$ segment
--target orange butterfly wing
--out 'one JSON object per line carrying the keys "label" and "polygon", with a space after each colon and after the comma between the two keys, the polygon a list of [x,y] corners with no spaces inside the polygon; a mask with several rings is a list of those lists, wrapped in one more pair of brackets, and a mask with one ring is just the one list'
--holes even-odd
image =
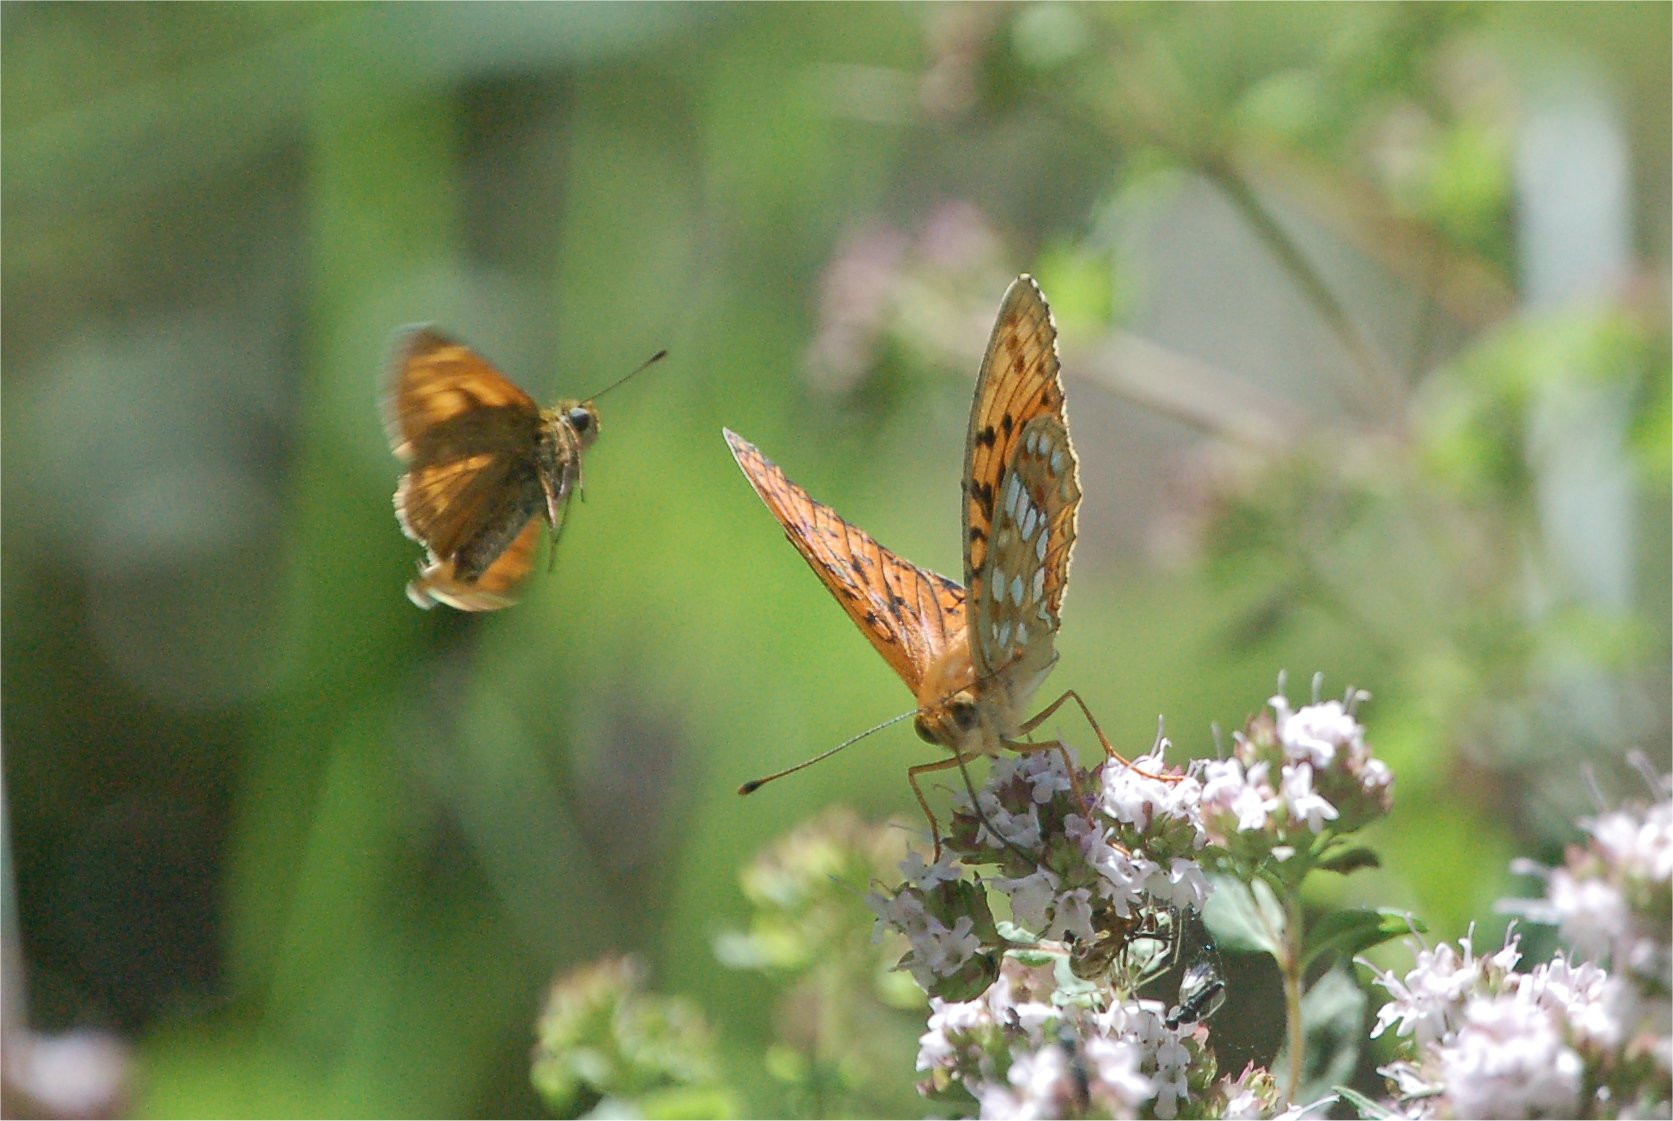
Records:
{"label": "orange butterfly wing", "polygon": [[905,561],[808,494],[750,442],[727,429],[725,436],[741,469],[782,526],[788,538],[866,637],[915,694],[927,668],[948,648],[951,638],[962,631],[965,621],[965,591],[956,582]]}
{"label": "orange butterfly wing", "polygon": [[392,391],[386,408],[386,427],[394,453],[405,462],[413,461],[421,441],[447,435],[451,426],[484,410],[504,410],[537,418],[540,409],[532,398],[473,349],[426,325],[399,330],[392,346]]}
{"label": "orange butterfly wing", "polygon": [[1005,296],[979,373],[967,442],[964,485],[965,577],[977,620],[971,649],[978,675],[984,677],[1024,658],[1042,675],[1055,656],[1050,643],[1059,626],[1080,497],[1077,459],[1069,440],[1053,319],[1039,287],[1025,274],[1012,283]]}

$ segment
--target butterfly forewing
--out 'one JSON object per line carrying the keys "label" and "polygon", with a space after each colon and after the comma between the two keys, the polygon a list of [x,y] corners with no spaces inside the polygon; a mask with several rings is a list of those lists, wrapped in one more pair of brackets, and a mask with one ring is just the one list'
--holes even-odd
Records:
{"label": "butterfly forewing", "polygon": [[409,462],[422,451],[414,443],[428,437],[429,442],[473,441],[479,445],[501,427],[495,417],[520,416],[531,431],[538,422],[537,402],[475,351],[428,326],[405,329],[396,336],[392,361],[393,381],[388,420],[390,440],[397,456]]}
{"label": "butterfly forewing", "polygon": [[[1004,299],[979,373],[966,449],[964,489],[965,577],[976,616],[975,668],[984,676],[997,670],[1033,639],[1044,640],[1044,661],[1049,665],[1050,639],[1057,629],[1079,501],[1078,464],[1068,437],[1064,393],[1060,378],[1054,319],[1036,283],[1025,274],[1012,283]],[[1000,531],[1007,527],[1017,538],[996,558]],[[1007,587],[989,586],[1003,574]]]}
{"label": "butterfly forewing", "polygon": [[915,693],[928,666],[961,637],[965,618],[965,592],[956,582],[907,562],[808,494],[750,442],[727,429],[725,436],[741,469],[784,529],[788,538],[871,643]]}

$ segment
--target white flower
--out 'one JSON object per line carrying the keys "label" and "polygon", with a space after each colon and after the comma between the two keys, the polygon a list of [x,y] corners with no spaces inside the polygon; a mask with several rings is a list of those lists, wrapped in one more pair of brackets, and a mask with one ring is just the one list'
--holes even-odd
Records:
{"label": "white flower", "polygon": [[1327,800],[1313,791],[1312,783],[1313,769],[1308,765],[1291,763],[1282,768],[1282,800],[1287,803],[1292,820],[1305,820],[1310,830],[1316,834],[1322,830],[1325,820],[1335,820],[1339,815],[1335,807]]}
{"label": "white flower", "polygon": [[1034,764],[1022,769],[1022,776],[1031,786],[1033,801],[1039,805],[1046,805],[1058,794],[1073,792],[1073,784],[1062,765],[1061,758],[1055,750],[1026,753],[1022,758]]}
{"label": "white flower", "polygon": [[1356,759],[1364,753],[1363,729],[1339,700],[1306,706],[1295,712],[1290,712],[1287,698],[1279,694],[1268,701],[1276,716],[1276,732],[1288,758],[1323,768],[1329,767],[1339,751],[1348,751],[1350,759]]}
{"label": "white flower", "polygon": [[[1025,851],[1038,849],[1042,842],[1042,829],[1037,806],[1031,804],[1025,813],[1012,813],[1005,809],[991,789],[984,789],[979,793],[981,811],[979,818],[983,823],[977,838],[977,843],[998,847],[1007,841]],[[1000,835],[996,838],[992,834],[996,832]]]}
{"label": "white flower", "polygon": [[1552,1018],[1528,1001],[1478,996],[1467,1002],[1457,1037],[1440,1048],[1440,1069],[1454,1115],[1465,1117],[1521,1118],[1533,1116],[1577,1116],[1583,1064],[1579,1055],[1565,1043]]}
{"label": "white flower", "polygon": [[1225,813],[1236,818],[1238,831],[1258,830],[1265,827],[1269,819],[1265,796],[1249,780],[1241,761],[1233,757],[1224,760],[1208,761],[1202,765],[1202,782],[1201,803],[1204,814]]}
{"label": "white flower", "polygon": [[1552,961],[1536,967],[1527,974],[1515,978],[1517,994],[1531,1003],[1560,1017],[1581,1041],[1593,1043],[1607,1051],[1619,1047],[1625,1035],[1624,1017],[1632,1011],[1632,999],[1624,984],[1612,978],[1608,971],[1590,961],[1575,965],[1563,954],[1558,954]]}
{"label": "white flower", "polygon": [[898,867],[906,883],[921,891],[928,892],[941,882],[957,881],[961,876],[958,858],[949,852],[933,865],[927,864],[918,850],[909,850]]}
{"label": "white flower", "polygon": [[1359,781],[1361,788],[1368,792],[1372,792],[1384,789],[1392,785],[1394,778],[1393,772],[1383,760],[1373,757],[1366,757],[1359,770]]}
{"label": "white flower", "polygon": [[1447,942],[1432,950],[1419,950],[1414,968],[1407,973],[1403,982],[1367,963],[1378,981],[1393,998],[1380,1009],[1371,1037],[1380,1036],[1390,1025],[1398,1024],[1397,1035],[1412,1037],[1420,1048],[1440,1040],[1453,1031],[1464,1002],[1488,976],[1497,979],[1510,971],[1518,957],[1515,938],[1508,938],[1505,948],[1483,962],[1475,958],[1469,934],[1460,940],[1462,955]]}
{"label": "white flower", "polygon": [[1103,842],[1094,852],[1088,855],[1088,863],[1098,871],[1104,890],[1101,894],[1112,906],[1119,917],[1125,918],[1131,915],[1136,905],[1140,904],[1146,887],[1156,869],[1155,863],[1143,857],[1135,857],[1119,847]]}
{"label": "white flower", "polygon": [[1066,893],[1057,900],[1051,922],[1042,934],[1044,938],[1061,940],[1067,936],[1077,940],[1090,941],[1095,936],[1091,921],[1092,910],[1090,902],[1090,891],[1085,888],[1078,888]]}
{"label": "white flower", "polygon": [[1009,896],[1015,922],[1033,932],[1044,931],[1048,921],[1048,915],[1059,885],[1058,877],[1048,869],[1040,868],[1027,876],[1015,878],[997,877],[988,881]]}
{"label": "white flower", "polygon": [[1664,800],[1648,808],[1642,816],[1625,810],[1610,813],[1586,824],[1598,847],[1614,866],[1627,876],[1660,883],[1673,879],[1673,801]]}
{"label": "white flower", "polygon": [[1615,885],[1595,878],[1577,877],[1565,866],[1553,870],[1548,881],[1547,896],[1563,936],[1576,953],[1584,957],[1598,957],[1610,953],[1632,930],[1632,917],[1628,903]]}
{"label": "white flower", "polygon": [[1185,857],[1174,857],[1165,875],[1161,874],[1159,869],[1147,879],[1146,886],[1150,894],[1173,906],[1200,910],[1214,888],[1199,864]]}
{"label": "white flower", "polygon": [[1061,1116],[1073,1085],[1068,1056],[1061,1047],[1048,1047],[1038,1051],[1024,1052],[1013,1059],[1008,1075],[1008,1086],[984,1082],[978,1094],[980,1117],[986,1119],[1024,1121]]}
{"label": "white flower", "polygon": [[1154,1081],[1142,1074],[1140,1067],[1142,1056],[1138,1047],[1129,1040],[1111,1038],[1107,1036],[1095,1036],[1085,1041],[1084,1048],[1091,1081],[1096,1095],[1105,1106],[1118,1108],[1121,1113],[1134,1112],[1155,1094]]}

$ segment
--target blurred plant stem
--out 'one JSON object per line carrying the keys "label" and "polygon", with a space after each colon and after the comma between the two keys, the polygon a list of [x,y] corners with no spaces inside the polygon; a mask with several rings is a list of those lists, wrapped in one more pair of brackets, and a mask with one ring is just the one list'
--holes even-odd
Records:
{"label": "blurred plant stem", "polygon": [[1397,430],[1403,427],[1405,395],[1395,375],[1316,268],[1259,197],[1249,180],[1228,158],[1210,158],[1197,164],[1197,169],[1222,191],[1292,279],[1363,375],[1377,415]]}

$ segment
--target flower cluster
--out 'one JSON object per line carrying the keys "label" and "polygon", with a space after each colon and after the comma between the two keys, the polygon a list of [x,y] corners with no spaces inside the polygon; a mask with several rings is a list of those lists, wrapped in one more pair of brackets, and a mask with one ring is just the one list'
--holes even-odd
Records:
{"label": "flower cluster", "polygon": [[[899,866],[905,882],[869,893],[877,938],[893,931],[910,947],[898,962],[932,998],[933,1015],[919,1053],[925,1093],[946,1098],[968,1093],[984,1116],[1267,1116],[1283,1108],[1300,1075],[1283,1091],[1258,1067],[1218,1082],[1204,1024],[1225,995],[1216,954],[1197,914],[1213,888],[1205,868],[1295,892],[1313,868],[1349,871],[1368,859],[1347,848],[1342,836],[1389,810],[1392,776],[1371,754],[1350,703],[1316,703],[1293,712],[1281,695],[1238,736],[1233,759],[1169,767],[1165,738],[1136,762],[1110,758],[1091,770],[1076,767],[1061,743],[998,758],[979,791],[962,772],[966,794],[954,793],[952,818],[932,862],[912,854]],[[1279,935],[1292,940],[1285,962],[1306,959],[1305,930],[1278,922]],[[1368,913],[1359,935],[1368,946],[1385,937],[1380,916]]]}
{"label": "flower cluster", "polygon": [[[1160,911],[1201,907],[1210,885],[1194,858],[1206,838],[1196,807],[1199,787],[1184,771],[1161,772],[1161,751],[1131,764],[1109,761],[1096,771],[1070,770],[1063,751],[1043,750],[999,759],[976,799],[958,798],[943,858],[931,865],[913,853],[900,867],[906,881],[890,894],[875,890],[869,898],[882,930],[890,927],[906,935],[912,947],[902,962],[930,994],[960,1000],[979,994],[995,978],[1002,952],[1046,942],[1066,944],[1089,973],[1118,951]],[[1006,897],[1014,937],[1003,936],[991,910],[987,888]],[[990,868],[986,880],[965,879],[966,869]]]}
{"label": "flower cluster", "polygon": [[1231,758],[1204,763],[1201,772],[1201,815],[1211,843],[1251,863],[1310,847],[1322,833],[1347,834],[1388,813],[1392,804],[1393,773],[1371,753],[1353,708],[1366,694],[1351,690],[1347,701],[1318,702],[1293,711],[1282,693],[1269,700],[1270,710],[1257,715],[1235,739]]}
{"label": "flower cluster", "polygon": [[1251,1067],[1235,1080],[1216,1080],[1216,1067],[1203,1025],[1168,1026],[1160,1002],[1149,1000],[1102,1003],[1090,997],[1095,990],[1064,975],[1061,961],[1029,963],[1015,956],[1006,958],[993,985],[978,999],[956,1003],[932,997],[928,1029],[921,1038],[917,1067],[927,1075],[920,1088],[927,1097],[944,1100],[973,1096],[982,1118],[1176,1116],[1187,1101],[1200,1116],[1264,1116],[1273,1113],[1279,1092],[1268,1074]]}
{"label": "flower cluster", "polygon": [[1650,805],[1630,805],[1579,823],[1589,840],[1570,848],[1563,866],[1548,869],[1529,861],[1517,861],[1513,868],[1546,879],[1545,898],[1509,904],[1532,921],[1557,927],[1562,937],[1578,956],[1600,960],[1635,980],[1647,991],[1667,993],[1673,984],[1669,947],[1673,942],[1673,802],[1666,777],[1655,778],[1660,800]]}
{"label": "flower cluster", "polygon": [[1644,1018],[1631,988],[1592,962],[1576,964],[1563,953],[1523,974],[1513,971],[1520,958],[1519,938],[1513,933],[1499,952],[1476,958],[1470,939],[1418,952],[1416,966],[1402,978],[1372,968],[1377,980],[1394,998],[1380,1010],[1373,1037],[1392,1026],[1410,1041],[1411,1056],[1381,1069],[1393,1087],[1404,1117],[1654,1116],[1667,1114],[1665,1014],[1657,1028]]}
{"label": "flower cluster", "polygon": [[1668,967],[1673,886],[1673,805],[1665,779],[1656,779],[1661,801],[1652,806],[1624,808],[1582,823],[1590,841],[1571,850],[1564,866],[1548,871],[1545,899],[1519,902],[1513,907],[1531,919],[1556,925],[1573,949],[1518,975],[1519,938],[1512,934],[1498,953],[1477,959],[1469,940],[1418,952],[1416,966],[1402,979],[1373,970],[1393,999],[1381,1009],[1374,1036],[1392,1026],[1409,1041],[1410,1055],[1383,1069],[1407,1115],[1420,1117],[1665,1116],[1673,1109],[1673,1008]]}
{"label": "flower cluster", "polygon": [[605,1114],[658,1116],[665,1101],[677,1101],[697,1115],[727,1116],[736,1110],[730,1094],[719,1081],[719,1067],[709,1026],[695,1006],[683,998],[665,996],[646,990],[643,968],[630,958],[610,957],[572,971],[553,982],[538,1024],[531,1076],[534,1087],[557,1116],[575,1116],[596,1109]]}

